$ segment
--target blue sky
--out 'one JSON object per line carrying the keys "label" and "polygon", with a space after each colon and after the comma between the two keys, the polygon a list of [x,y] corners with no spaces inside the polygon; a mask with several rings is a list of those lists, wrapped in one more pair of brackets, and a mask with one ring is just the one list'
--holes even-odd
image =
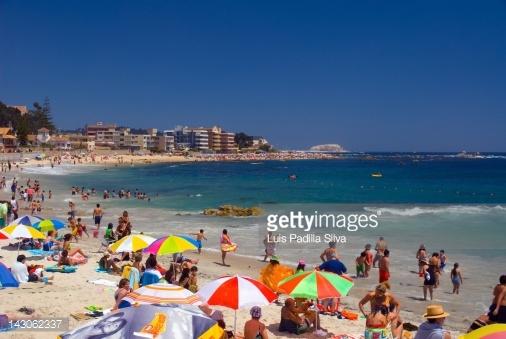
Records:
{"label": "blue sky", "polygon": [[51,99],[55,123],[61,128],[75,128],[96,120],[138,127],[170,128],[177,124],[198,125],[218,124],[229,130],[265,136],[280,148],[303,148],[320,143],[338,143],[354,151],[456,151],[461,150],[506,151],[506,1],[233,1],[17,1],[1,0],[0,5],[0,100],[10,104],[30,104],[47,96]]}

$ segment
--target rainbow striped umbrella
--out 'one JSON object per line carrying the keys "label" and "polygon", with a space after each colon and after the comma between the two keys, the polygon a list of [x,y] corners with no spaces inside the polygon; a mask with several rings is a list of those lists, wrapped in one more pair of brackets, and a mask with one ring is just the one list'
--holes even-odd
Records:
{"label": "rainbow striped umbrella", "polygon": [[109,249],[113,252],[117,253],[120,252],[136,252],[143,249],[147,247],[156,240],[155,238],[148,236],[140,234],[131,235],[124,237],[110,245],[109,244]]}
{"label": "rainbow striped umbrella", "polygon": [[141,287],[131,292],[124,297],[120,303],[119,308],[127,307],[136,304],[190,304],[199,305],[202,303],[199,296],[180,286],[164,283],[157,283]]}
{"label": "rainbow striped umbrella", "polygon": [[180,236],[174,235],[168,235],[170,236],[163,237],[156,240],[152,243],[146,248],[144,250],[145,253],[150,253],[155,255],[172,254],[177,253],[181,253],[185,251],[198,249],[194,240],[187,237]]}
{"label": "rainbow striped umbrella", "polygon": [[44,219],[34,224],[33,227],[41,231],[42,232],[47,232],[53,230],[58,230],[65,227],[65,223],[57,219]]}
{"label": "rainbow striped umbrella", "polygon": [[338,297],[347,295],[353,285],[351,279],[345,276],[341,276],[331,272],[313,271],[303,271],[286,278],[279,282],[278,289],[288,294],[293,297],[313,299],[322,299]]}

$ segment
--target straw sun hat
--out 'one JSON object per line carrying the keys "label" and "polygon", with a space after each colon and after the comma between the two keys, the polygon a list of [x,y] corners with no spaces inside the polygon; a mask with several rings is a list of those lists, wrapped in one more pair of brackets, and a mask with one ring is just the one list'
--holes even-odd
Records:
{"label": "straw sun hat", "polygon": [[440,305],[430,305],[428,306],[427,307],[426,312],[423,316],[428,319],[430,319],[445,318],[449,316],[449,314],[445,312],[442,306]]}

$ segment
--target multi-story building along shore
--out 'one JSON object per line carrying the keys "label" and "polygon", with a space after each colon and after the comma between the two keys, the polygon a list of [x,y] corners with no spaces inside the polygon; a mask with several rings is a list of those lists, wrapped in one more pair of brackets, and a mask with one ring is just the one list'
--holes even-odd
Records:
{"label": "multi-story building along shore", "polygon": [[205,153],[236,153],[239,149],[235,141],[235,133],[225,131],[220,126],[204,127],[199,127],[177,126],[171,130],[159,131],[153,128],[133,133],[131,129],[126,127],[119,127],[115,124],[105,124],[100,121],[94,124],[86,125],[84,131],[83,135],[93,141],[96,147],[107,147],[115,149],[148,150],[163,152],[182,151],[197,151]]}

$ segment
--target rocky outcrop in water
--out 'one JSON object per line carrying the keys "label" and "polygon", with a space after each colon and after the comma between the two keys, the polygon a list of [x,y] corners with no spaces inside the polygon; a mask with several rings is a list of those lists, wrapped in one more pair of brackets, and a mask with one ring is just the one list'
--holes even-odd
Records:
{"label": "rocky outcrop in water", "polygon": [[262,215],[263,212],[261,208],[257,207],[243,207],[232,205],[223,205],[217,208],[212,208],[204,209],[203,214],[209,216],[237,217],[258,216]]}

